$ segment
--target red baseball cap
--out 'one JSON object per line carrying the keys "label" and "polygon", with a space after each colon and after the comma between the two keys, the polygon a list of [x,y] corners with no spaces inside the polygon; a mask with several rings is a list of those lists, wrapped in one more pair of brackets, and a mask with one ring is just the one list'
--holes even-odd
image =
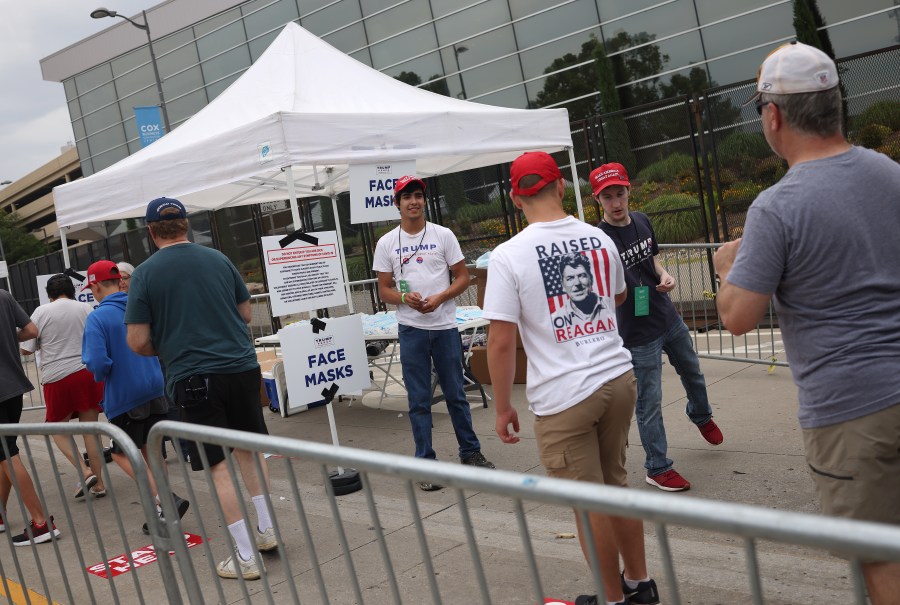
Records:
{"label": "red baseball cap", "polygon": [[627,171],[623,165],[618,163],[608,163],[601,166],[594,170],[590,174],[589,179],[594,195],[598,194],[607,187],[614,185],[621,185],[630,187]]}
{"label": "red baseball cap", "polygon": [[394,195],[399,201],[399,196],[404,189],[412,183],[416,183],[420,185],[423,191],[426,189],[426,185],[424,181],[414,176],[407,175],[401,177],[396,181],[394,189]]}
{"label": "red baseball cap", "polygon": [[87,274],[87,279],[84,286],[82,287],[82,291],[86,290],[89,286],[103,281],[115,279],[120,279],[121,275],[116,263],[108,260],[102,260],[94,263],[89,266]]}
{"label": "red baseball cap", "polygon": [[[549,183],[563,178],[555,160],[547,153],[540,151],[536,152],[527,152],[515,159],[510,168],[510,176],[513,194],[529,197],[536,194]],[[522,178],[529,175],[538,175],[540,179],[537,183],[527,188],[520,188],[519,183]]]}

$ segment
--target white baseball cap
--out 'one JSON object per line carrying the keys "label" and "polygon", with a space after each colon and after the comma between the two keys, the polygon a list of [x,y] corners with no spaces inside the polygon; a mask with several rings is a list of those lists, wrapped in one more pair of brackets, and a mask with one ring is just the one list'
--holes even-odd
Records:
{"label": "white baseball cap", "polygon": [[760,67],[757,78],[757,91],[745,104],[755,101],[762,93],[773,94],[792,94],[818,92],[837,87],[839,82],[837,69],[833,60],[822,51],[812,46],[795,41],[781,46],[770,53]]}

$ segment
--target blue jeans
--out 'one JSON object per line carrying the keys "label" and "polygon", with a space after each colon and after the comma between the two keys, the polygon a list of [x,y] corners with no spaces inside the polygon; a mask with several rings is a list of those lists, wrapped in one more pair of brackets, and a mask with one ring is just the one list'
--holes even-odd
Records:
{"label": "blue jeans", "polygon": [[645,467],[650,477],[669,470],[673,467],[673,461],[667,457],[667,442],[661,407],[662,397],[662,351],[666,353],[670,362],[678,374],[687,395],[686,414],[695,425],[705,424],[712,416],[712,410],[708,400],[705,381],[687,326],[680,319],[663,335],[650,343],[629,348],[633,359],[634,370],[637,380],[637,398],[635,411],[640,437],[646,456]]}
{"label": "blue jeans", "polygon": [[408,395],[410,421],[416,448],[415,457],[435,459],[436,455],[432,447],[432,363],[443,392],[459,446],[459,455],[462,460],[480,451],[480,444],[473,430],[470,407],[464,393],[461,341],[458,330],[454,328],[443,330],[426,330],[400,324],[398,332],[401,362],[404,381]]}

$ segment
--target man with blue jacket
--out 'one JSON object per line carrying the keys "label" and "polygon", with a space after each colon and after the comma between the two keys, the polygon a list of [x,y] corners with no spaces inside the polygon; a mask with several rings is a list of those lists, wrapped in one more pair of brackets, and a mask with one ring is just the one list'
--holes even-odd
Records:
{"label": "man with blue jacket", "polygon": [[[127,294],[120,291],[120,273],[115,263],[102,259],[89,266],[86,286],[100,304],[87,318],[82,345],[82,360],[98,382],[105,382],[103,409],[110,423],[122,429],[140,449],[146,461],[147,457],[146,441],[152,426],[167,417],[168,404],[165,395],[163,376],[158,358],[135,354],[128,346],[126,337],[127,329],[124,322]],[[134,472],[118,444],[114,443],[112,449],[113,460],[134,480]],[[190,502],[175,496],[179,517],[184,517]],[[159,501],[156,485],[148,467],[150,485],[159,511]],[[148,526],[144,523],[143,532],[149,534]]]}

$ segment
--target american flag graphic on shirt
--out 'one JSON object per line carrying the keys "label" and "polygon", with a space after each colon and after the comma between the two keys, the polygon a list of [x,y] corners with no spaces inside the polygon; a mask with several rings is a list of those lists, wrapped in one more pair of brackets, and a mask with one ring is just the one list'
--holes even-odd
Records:
{"label": "american flag graphic on shirt", "polygon": [[[568,301],[568,296],[563,288],[560,271],[559,264],[563,256],[552,256],[539,259],[539,265],[541,270],[549,308],[551,314],[564,306]],[[591,265],[594,284],[593,289],[601,297],[614,295],[610,291],[610,275],[608,251],[604,248],[580,252],[591,261]]]}

